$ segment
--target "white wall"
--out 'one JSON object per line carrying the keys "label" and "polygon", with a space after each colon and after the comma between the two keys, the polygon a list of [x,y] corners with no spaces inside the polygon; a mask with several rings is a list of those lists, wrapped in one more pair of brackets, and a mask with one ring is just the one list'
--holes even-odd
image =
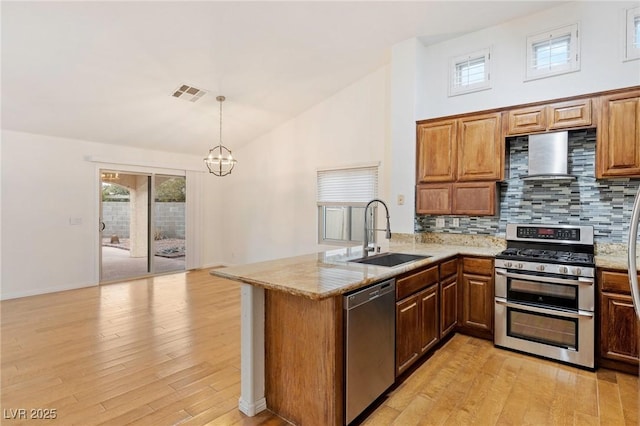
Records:
{"label": "white wall", "polygon": [[[206,174],[202,180],[203,244],[202,265],[237,264],[313,252],[323,248],[317,245],[316,168],[377,162],[381,164],[380,196],[390,204],[392,232],[414,232],[415,120],[562,97],[640,84],[640,61],[622,62],[620,25],[624,9],[637,3],[573,2],[544,12],[425,48],[415,38],[393,46],[391,64],[365,77],[292,120],[234,152],[239,162],[231,176],[219,178]],[[203,167],[201,158],[15,132],[3,131],[1,149],[2,241],[0,265],[0,297],[7,298],[97,284],[97,181],[96,164],[83,160],[86,155],[196,169]],[[582,35],[581,72],[523,83],[523,47],[528,34],[579,21]],[[450,56],[489,46],[493,47],[493,89],[451,98],[447,96],[447,67]],[[82,225],[69,226],[69,218],[82,218]],[[397,195],[405,195],[405,205],[397,205]]]}
{"label": "white wall", "polygon": [[[2,269],[0,279],[0,297],[4,299],[94,285],[98,283],[98,206],[99,186],[97,169],[99,165],[85,160],[85,155],[117,161],[186,169],[202,167],[202,159],[184,155],[166,153],[2,130],[1,182],[2,204]],[[216,252],[208,248],[209,262],[214,264]],[[70,225],[70,218],[81,219],[81,225]],[[209,185],[208,190],[211,198],[218,198],[210,192],[217,191]],[[205,208],[206,215],[211,213]]]}
{"label": "white wall", "polygon": [[383,67],[250,144],[233,152],[238,161],[237,170],[225,181],[224,210],[225,260],[227,264],[237,264],[313,252],[323,249],[317,243],[316,181],[318,168],[346,166],[371,162],[380,162],[380,197],[385,198],[388,191],[388,177],[389,161],[385,150],[389,132],[389,68]]}
{"label": "white wall", "polygon": [[[640,60],[623,62],[623,34],[625,9],[639,5],[637,1],[627,2],[590,2],[578,1],[559,6],[533,15],[435,45],[424,47],[425,54],[419,72],[424,82],[424,92],[418,94],[417,119],[422,119],[546,100],[636,85],[640,84]],[[581,45],[581,71],[524,82],[525,47],[526,36],[579,22]],[[492,90],[448,97],[448,64],[451,57],[475,51],[492,46],[491,80]]]}
{"label": "white wall", "polygon": [[[533,15],[430,46],[421,46],[417,40],[404,42],[394,46],[392,58],[392,92],[393,146],[394,165],[404,158],[415,158],[415,121],[425,119],[546,100],[632,86],[640,84],[640,60],[623,62],[623,25],[625,9],[636,6],[638,2],[571,2]],[[581,69],[577,72],[524,82],[525,45],[527,36],[579,21],[581,37]],[[484,48],[492,46],[492,89],[453,97],[448,96],[448,68],[450,58]],[[415,182],[415,168],[411,174],[394,171],[392,178],[394,193],[413,194]],[[394,222],[400,224],[404,232],[413,232],[414,210],[397,209]],[[415,99],[407,94],[407,83],[416,87]],[[411,79],[415,76],[415,82],[395,78],[396,74]],[[411,121],[403,116],[411,111],[415,111]],[[409,57],[413,50],[415,58]]]}
{"label": "white wall", "polygon": [[[384,197],[388,190],[388,163],[389,69],[385,67],[371,74],[270,133],[234,153],[239,161],[232,175],[220,179],[206,173],[202,176],[203,240],[201,262],[203,267],[254,261],[317,251],[323,248],[317,244],[316,169],[320,167],[343,166],[376,161],[380,162],[380,196]],[[98,169],[102,164],[85,160],[87,156],[113,163],[139,164],[177,170],[202,169],[202,158],[190,156],[3,130],[1,142],[2,244],[1,252],[0,298],[5,299],[96,285],[98,281]],[[81,218],[82,225],[69,225],[72,218]],[[137,167],[141,171],[153,171],[154,167]]]}
{"label": "white wall", "polygon": [[[424,48],[416,38],[404,41],[393,46],[392,51],[391,78],[391,134],[390,141],[392,157],[391,190],[390,204],[393,220],[393,231],[401,233],[414,233],[415,192],[413,186],[409,186],[405,183],[415,181],[415,156],[416,130],[415,125],[417,94],[420,93],[422,80],[418,74],[418,69],[422,59]],[[404,196],[404,204],[400,205],[398,201],[398,196]]]}

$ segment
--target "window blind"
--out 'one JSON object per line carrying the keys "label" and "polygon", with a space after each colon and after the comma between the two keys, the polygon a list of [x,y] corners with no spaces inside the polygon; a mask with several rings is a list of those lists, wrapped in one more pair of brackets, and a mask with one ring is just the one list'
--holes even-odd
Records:
{"label": "window blind", "polygon": [[485,81],[485,56],[472,58],[456,63],[455,78],[454,82],[455,86],[466,86]]}
{"label": "window blind", "polygon": [[359,203],[365,203],[377,197],[378,183],[378,166],[372,166],[366,167],[343,169],[324,170],[318,171],[317,179],[318,195],[318,204],[327,204],[346,203],[350,204]]}
{"label": "window blind", "polygon": [[533,67],[536,69],[549,69],[555,66],[564,65],[570,63],[570,57],[571,49],[570,45],[571,41],[571,34],[563,35],[563,36],[533,44],[534,56],[534,60]]}

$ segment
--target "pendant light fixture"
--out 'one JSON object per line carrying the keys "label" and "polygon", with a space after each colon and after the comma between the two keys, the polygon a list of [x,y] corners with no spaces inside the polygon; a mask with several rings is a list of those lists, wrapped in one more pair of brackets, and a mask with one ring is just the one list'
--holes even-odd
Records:
{"label": "pendant light fixture", "polygon": [[231,173],[237,161],[232,156],[231,150],[222,145],[222,103],[227,99],[223,96],[217,96],[216,99],[220,104],[220,134],[219,145],[209,150],[209,154],[204,160],[209,172],[217,176],[225,176]]}

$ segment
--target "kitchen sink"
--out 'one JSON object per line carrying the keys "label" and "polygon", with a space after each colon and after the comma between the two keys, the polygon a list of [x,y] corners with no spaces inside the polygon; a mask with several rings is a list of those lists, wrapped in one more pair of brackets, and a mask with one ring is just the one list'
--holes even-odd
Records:
{"label": "kitchen sink", "polygon": [[377,265],[375,266],[394,267],[406,263],[413,262],[418,260],[425,259],[431,257],[427,255],[419,255],[400,253],[386,253],[358,259],[350,261],[352,262],[366,264]]}

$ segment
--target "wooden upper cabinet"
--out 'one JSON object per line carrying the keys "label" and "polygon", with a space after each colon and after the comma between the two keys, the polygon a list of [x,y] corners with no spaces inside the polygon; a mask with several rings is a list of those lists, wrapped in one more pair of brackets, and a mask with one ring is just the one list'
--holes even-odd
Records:
{"label": "wooden upper cabinet", "polygon": [[495,114],[475,115],[459,119],[458,156],[458,165],[457,175],[458,181],[483,181],[492,180],[496,181],[504,179],[504,154],[505,144],[501,134],[501,113],[493,113]]}
{"label": "wooden upper cabinet", "polygon": [[468,116],[456,119],[433,121],[417,125],[417,162],[416,213],[440,215],[452,214],[475,215],[494,215],[496,210],[496,181],[504,179],[504,162],[505,144],[501,132],[501,113],[493,113]]}
{"label": "wooden upper cabinet", "polygon": [[592,100],[589,98],[550,104],[511,109],[505,112],[507,126],[506,135],[516,135],[583,127],[587,127],[593,125],[592,112]]}
{"label": "wooden upper cabinet", "polygon": [[501,135],[501,113],[468,116],[463,118],[434,121],[418,124],[417,129],[417,183],[439,183],[461,181],[484,181],[491,180],[495,181],[504,179],[504,141]]}
{"label": "wooden upper cabinet", "polygon": [[535,106],[533,107],[522,108],[510,110],[506,112],[507,130],[507,135],[514,135],[545,131],[547,127],[545,108],[544,106]]}
{"label": "wooden upper cabinet", "polygon": [[600,97],[600,119],[598,125],[596,155],[596,178],[609,177],[640,176],[640,90],[634,90],[624,93]]}
{"label": "wooden upper cabinet", "polygon": [[495,215],[497,207],[497,183],[493,181],[488,182],[466,182],[453,184],[452,199],[452,214],[478,216],[490,216]]}
{"label": "wooden upper cabinet", "polygon": [[552,104],[547,107],[548,121],[548,130],[554,130],[591,126],[593,124],[592,115],[592,100],[590,98]]}
{"label": "wooden upper cabinet", "polygon": [[433,214],[437,215],[450,214],[452,213],[452,183],[444,183],[442,184],[418,184],[416,187],[416,213],[421,214]]}
{"label": "wooden upper cabinet", "polygon": [[416,213],[420,214],[443,215],[454,214],[458,215],[491,216],[496,215],[498,195],[497,184],[494,180],[486,182],[463,182],[436,184],[420,184],[416,186]]}
{"label": "wooden upper cabinet", "polygon": [[456,120],[446,120],[435,122],[417,125],[417,183],[440,182],[450,182],[455,180],[456,174],[456,154],[457,124]]}

